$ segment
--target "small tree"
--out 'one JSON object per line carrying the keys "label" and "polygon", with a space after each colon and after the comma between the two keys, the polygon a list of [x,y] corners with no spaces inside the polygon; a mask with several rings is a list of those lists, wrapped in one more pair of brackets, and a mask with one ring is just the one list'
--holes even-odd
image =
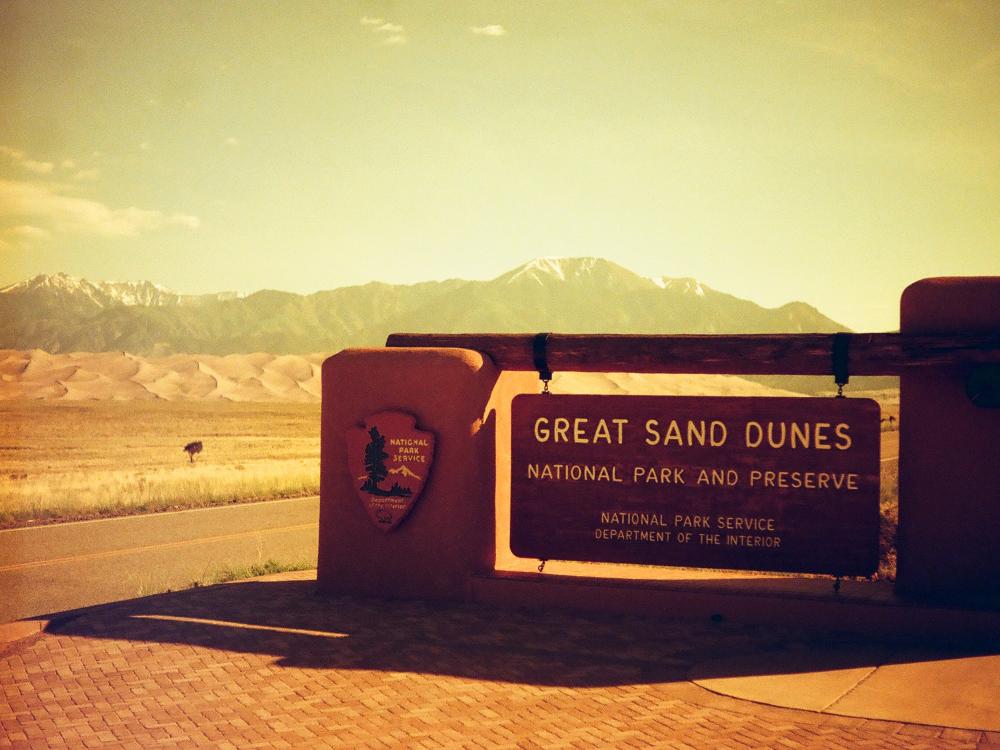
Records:
{"label": "small tree", "polygon": [[195,455],[201,453],[203,449],[203,443],[200,441],[194,441],[187,444],[183,447],[183,451],[187,452],[191,463],[193,463]]}
{"label": "small tree", "polygon": [[384,450],[385,438],[379,432],[375,425],[368,431],[371,439],[365,449],[364,462],[367,478],[361,489],[368,491],[379,491],[379,485],[388,475],[387,469],[384,462],[388,455]]}

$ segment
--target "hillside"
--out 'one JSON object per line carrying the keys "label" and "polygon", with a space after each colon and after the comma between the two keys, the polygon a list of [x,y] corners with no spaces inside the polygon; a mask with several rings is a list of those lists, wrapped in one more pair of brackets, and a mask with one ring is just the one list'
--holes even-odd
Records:
{"label": "hillside", "polygon": [[150,282],[95,283],[62,275],[41,276],[0,289],[0,348],[19,350],[40,349],[51,353],[124,351],[145,356],[162,356],[176,353],[221,355],[262,351],[283,355],[334,352],[346,347],[382,345],[390,332],[516,332],[550,330],[572,333],[710,333],[832,332],[847,329],[801,301],[770,309],[710,288],[693,279],[647,278],[600,258],[542,259],[537,259],[488,281],[453,280],[405,285],[373,283],[304,295],[265,289],[241,298],[232,292],[195,296],[177,294]]}

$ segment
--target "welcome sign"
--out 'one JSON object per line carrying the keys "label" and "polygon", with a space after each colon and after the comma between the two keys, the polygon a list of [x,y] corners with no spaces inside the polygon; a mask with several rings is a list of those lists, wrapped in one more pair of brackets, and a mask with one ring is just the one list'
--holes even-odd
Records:
{"label": "welcome sign", "polygon": [[876,569],[878,556],[880,411],[877,402],[867,399],[543,395],[516,396],[512,410],[511,549],[518,557],[858,575],[869,575]]}

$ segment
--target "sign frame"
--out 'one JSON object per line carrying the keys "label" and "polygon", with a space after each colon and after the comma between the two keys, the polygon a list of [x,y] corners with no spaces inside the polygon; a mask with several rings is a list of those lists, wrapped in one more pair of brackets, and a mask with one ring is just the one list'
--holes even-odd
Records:
{"label": "sign frame", "polygon": [[590,395],[521,394],[512,400],[510,549],[518,557],[857,576],[870,576],[878,566],[881,407],[872,399],[770,397]]}

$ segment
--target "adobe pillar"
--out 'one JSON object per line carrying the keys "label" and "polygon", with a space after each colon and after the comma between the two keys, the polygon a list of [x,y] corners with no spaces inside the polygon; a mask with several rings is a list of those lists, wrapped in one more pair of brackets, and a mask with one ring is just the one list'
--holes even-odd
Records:
{"label": "adobe pillar", "polygon": [[[348,349],[324,361],[322,374],[321,487],[318,572],[320,591],[374,596],[464,600],[470,573],[492,570],[495,558],[494,529],[494,421],[487,409],[499,372],[485,356],[471,350],[435,348]],[[416,429],[434,433],[434,457],[421,493],[401,524],[384,532],[365,509],[357,493],[358,478],[348,469],[347,431],[364,426],[365,418],[385,411],[401,411],[416,417]]]}
{"label": "adobe pillar", "polygon": [[[965,392],[969,368],[955,367],[925,368],[901,376],[899,485],[899,523],[897,589],[903,593],[937,597],[967,594],[1000,595],[1000,435],[1000,409],[976,407]],[[988,333],[1000,329],[1000,277],[927,278],[908,286],[901,298],[901,333],[909,334]]]}

